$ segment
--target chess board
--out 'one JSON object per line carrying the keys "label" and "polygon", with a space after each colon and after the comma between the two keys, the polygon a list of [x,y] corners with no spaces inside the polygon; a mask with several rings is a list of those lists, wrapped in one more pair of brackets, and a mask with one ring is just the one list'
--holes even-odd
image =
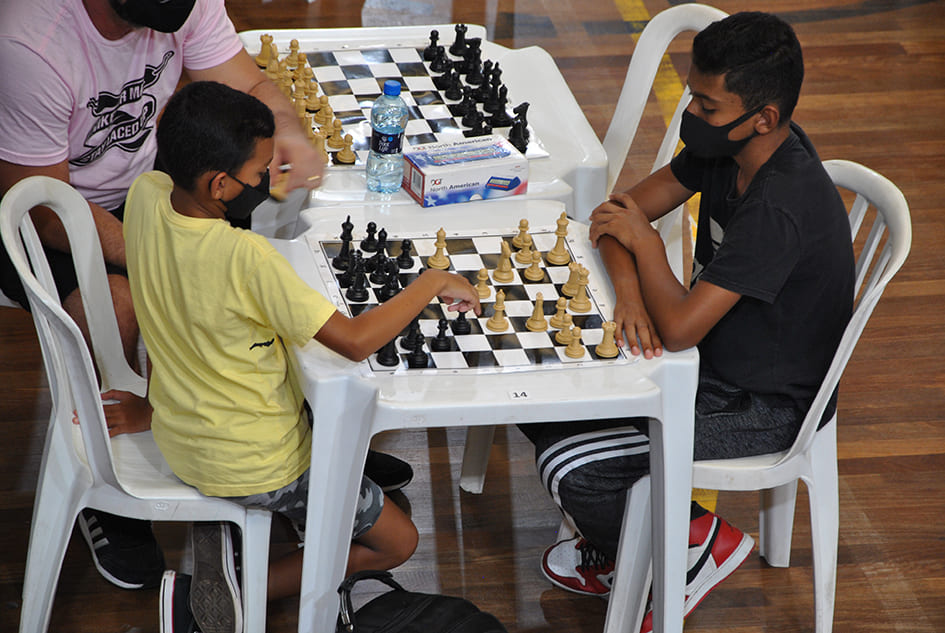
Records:
{"label": "chess board", "polygon": [[[582,366],[589,364],[635,362],[634,358],[620,348],[617,358],[599,358],[594,350],[604,335],[601,326],[605,319],[595,297],[595,286],[607,280],[592,280],[588,288],[591,310],[582,314],[568,309],[574,325],[582,330],[581,342],[585,350],[582,358],[571,358],[565,354],[566,346],[555,341],[556,329],[550,326],[544,332],[532,332],[524,324],[532,314],[538,292],[543,296],[543,311],[548,318],[555,314],[557,300],[570,273],[567,265],[557,266],[549,264],[543,255],[555,245],[556,237],[552,230],[530,231],[536,249],[543,253],[541,265],[545,275],[538,281],[528,281],[522,273],[527,266],[516,261],[514,254],[518,249],[512,246],[515,279],[510,283],[497,283],[491,277],[499,261],[503,239],[511,246],[515,231],[505,234],[487,231],[476,235],[447,233],[446,240],[451,271],[464,275],[475,285],[478,271],[484,267],[489,273],[490,296],[481,299],[482,313],[480,318],[469,312],[470,333],[458,335],[452,332],[452,324],[459,314],[446,310],[448,306],[435,299],[424,308],[419,317],[420,330],[425,339],[423,349],[430,356],[427,368],[409,368],[406,358],[410,353],[400,342],[407,330],[399,335],[396,347],[401,363],[392,367],[382,365],[373,354],[367,362],[374,373],[392,373],[435,371],[487,373]],[[314,254],[319,274],[326,286],[329,299],[350,317],[379,306],[378,284],[370,284],[369,298],[364,302],[350,301],[338,282],[341,272],[332,265],[332,260],[341,250],[340,239],[325,239],[309,235],[306,239]],[[388,256],[400,256],[402,239],[411,239],[413,266],[400,271],[401,284],[405,285],[416,279],[429,257],[435,253],[436,232],[388,236]],[[505,332],[493,332],[485,326],[493,312],[498,288],[505,292],[505,313],[511,326]],[[438,322],[443,317],[449,320],[451,326],[447,331],[450,341],[450,351],[433,351],[429,343],[438,333]],[[358,247],[363,231],[351,244],[352,251]],[[566,245],[573,261],[574,251],[569,237]],[[369,258],[374,254],[365,252],[362,257]]]}
{"label": "chess board", "polygon": [[[435,73],[430,70],[431,63],[423,59],[423,47],[398,47],[311,51],[305,53],[319,87],[318,94],[327,96],[335,117],[342,121],[342,135],[349,134],[354,138],[352,147],[357,157],[355,165],[345,165],[336,160],[337,150],[328,147],[333,168],[363,168],[370,148],[370,111],[374,102],[381,94],[384,81],[390,79],[400,81],[402,88],[401,96],[408,107],[408,121],[405,131],[405,142],[407,146],[467,138],[469,128],[463,125],[457,107],[461,100],[450,100],[434,83]],[[528,125],[530,138],[525,154],[529,159],[549,156],[533,128]],[[515,101],[514,86],[510,86],[506,109],[510,117],[519,102]],[[494,128],[493,133],[508,137],[510,127]],[[462,58],[448,55],[454,62]],[[477,109],[484,110],[480,102]]]}

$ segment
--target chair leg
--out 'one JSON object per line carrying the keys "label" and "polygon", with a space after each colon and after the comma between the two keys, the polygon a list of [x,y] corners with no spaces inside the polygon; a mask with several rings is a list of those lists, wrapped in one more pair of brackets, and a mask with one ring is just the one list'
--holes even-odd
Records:
{"label": "chair leg", "polygon": [[839,490],[836,448],[836,424],[831,424],[818,431],[811,449],[812,480],[808,485],[810,501],[815,602],[815,633],[831,633],[833,623],[836,583],[839,530]]}
{"label": "chair leg", "polygon": [[759,526],[760,537],[759,550],[760,554],[771,565],[775,567],[788,567],[790,563],[790,557],[797,490],[797,479],[790,483],[770,489],[761,490]]}
{"label": "chair leg", "polygon": [[266,627],[267,587],[270,533],[271,527],[271,512],[262,510],[248,509],[242,543],[243,552],[242,583],[243,591],[244,633],[265,633]]}
{"label": "chair leg", "polygon": [[639,631],[645,614],[647,597],[652,579],[652,552],[650,485],[650,477],[646,476],[636,482],[628,493],[615,569],[616,571],[607,610],[604,633],[626,633]]}
{"label": "chair leg", "polygon": [[19,633],[30,633],[45,632],[48,628],[53,600],[64,558],[79,509],[61,497],[39,494],[36,499],[37,507],[34,512],[33,523],[31,528],[23,586],[20,624]]}
{"label": "chair leg", "polygon": [[481,494],[494,436],[495,426],[472,426],[467,428],[467,432],[461,471],[460,486],[464,491],[475,494]]}

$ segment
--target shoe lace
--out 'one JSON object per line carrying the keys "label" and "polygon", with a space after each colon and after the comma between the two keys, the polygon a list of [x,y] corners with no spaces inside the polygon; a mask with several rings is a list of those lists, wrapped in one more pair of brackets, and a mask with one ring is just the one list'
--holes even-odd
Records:
{"label": "shoe lace", "polygon": [[599,550],[583,538],[577,546],[581,554],[581,561],[580,568],[585,569],[604,569],[610,566],[611,562],[604,553]]}

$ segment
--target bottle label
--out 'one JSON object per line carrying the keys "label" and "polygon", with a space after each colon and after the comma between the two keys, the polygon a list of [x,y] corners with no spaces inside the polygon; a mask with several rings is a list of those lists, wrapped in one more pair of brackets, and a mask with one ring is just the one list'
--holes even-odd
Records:
{"label": "bottle label", "polygon": [[371,138],[371,149],[380,154],[396,154],[401,152],[404,133],[402,132],[395,134],[383,133],[373,130]]}

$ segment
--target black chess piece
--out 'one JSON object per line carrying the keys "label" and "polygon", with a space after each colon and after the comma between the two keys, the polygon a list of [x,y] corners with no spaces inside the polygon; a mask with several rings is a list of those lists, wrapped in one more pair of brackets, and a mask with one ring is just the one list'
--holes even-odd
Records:
{"label": "black chess piece", "polygon": [[345,295],[348,300],[354,302],[364,302],[368,300],[369,296],[369,292],[367,286],[367,280],[364,271],[364,266],[362,258],[356,257],[354,263],[354,267],[352,281],[350,286],[346,291]]}
{"label": "black chess piece", "polygon": [[386,283],[388,276],[386,267],[388,261],[386,255],[379,249],[374,255],[365,262],[365,267],[366,271],[370,272],[369,281],[375,285],[381,285]]}
{"label": "black chess piece", "polygon": [[353,281],[356,269],[356,259],[360,259],[361,255],[360,251],[349,252],[347,263],[343,273],[338,276],[339,288],[346,288],[350,287]]}
{"label": "black chess piece", "polygon": [[443,351],[448,351],[452,348],[452,344],[446,333],[449,326],[448,320],[444,317],[439,319],[438,324],[438,333],[430,342],[430,348],[434,351],[442,352]]}
{"label": "black chess piece", "polygon": [[408,367],[414,369],[426,368],[428,366],[429,358],[427,354],[423,349],[424,341],[422,334],[414,341],[414,347],[410,354],[407,357]]}
{"label": "black chess piece", "polygon": [[435,56],[431,63],[430,70],[437,73],[444,73],[453,69],[452,61],[449,59],[443,46],[437,46]]}
{"label": "black chess piece", "polygon": [[367,224],[366,230],[367,234],[360,244],[361,250],[373,253],[376,249],[377,239],[375,235],[377,228],[375,222],[372,221]]}
{"label": "black chess piece", "polygon": [[448,99],[455,101],[460,100],[463,96],[463,85],[459,73],[454,69],[450,74],[450,78],[449,83],[444,92],[444,96]]}
{"label": "black chess piece", "polygon": [[450,108],[454,115],[465,116],[471,109],[475,109],[477,104],[475,100],[472,96],[472,88],[469,86],[463,86],[463,97],[460,102]]}
{"label": "black chess piece", "polygon": [[410,254],[412,249],[412,243],[410,239],[404,239],[401,243],[401,251],[396,260],[401,270],[411,269],[414,265],[414,261]]}
{"label": "black chess piece", "polygon": [[470,137],[486,136],[492,134],[492,127],[485,119],[485,117],[480,114],[476,123],[471,129],[464,132],[464,136]]}
{"label": "black chess piece", "polygon": [[376,238],[377,239],[375,247],[376,251],[386,256],[388,247],[387,240],[387,232],[385,228],[381,228],[378,232]]}
{"label": "black chess piece", "polygon": [[415,348],[417,339],[419,339],[422,346],[423,336],[420,330],[419,317],[417,317],[409,324],[407,333],[401,338],[400,346],[405,350],[410,351]]}
{"label": "black chess piece", "polygon": [[433,82],[435,87],[439,90],[445,91],[449,87],[451,78],[453,73],[452,68],[450,70],[440,75],[436,75],[431,78]]}
{"label": "black chess piece", "polygon": [[396,339],[392,339],[382,347],[377,353],[376,360],[382,365],[388,367],[396,366],[400,364],[400,357],[397,352],[395,343]]}
{"label": "black chess piece", "polygon": [[477,102],[482,103],[488,98],[491,87],[491,83],[490,80],[492,75],[494,64],[491,60],[486,60],[483,64],[482,79],[481,83],[474,89],[473,96]]}
{"label": "black chess piece", "polygon": [[479,124],[484,116],[482,114],[477,107],[472,107],[461,117],[461,124],[469,128],[473,128]]}
{"label": "black chess piece", "polygon": [[345,239],[343,236],[340,252],[332,260],[332,265],[335,269],[344,271],[347,270],[350,253],[351,238]]}
{"label": "black chess piece", "polygon": [[376,295],[381,302],[385,302],[395,295],[400,291],[399,266],[394,258],[387,259],[386,268],[387,276],[382,286],[375,291]]}
{"label": "black chess piece", "polygon": [[466,316],[466,312],[460,311],[457,316],[457,317],[452,323],[453,332],[457,335],[465,335],[471,333],[471,325]]}
{"label": "black chess piece", "polygon": [[354,226],[350,219],[350,215],[348,215],[345,221],[341,224],[342,230],[340,237],[341,241],[351,241],[353,238],[353,232]]}
{"label": "black chess piece", "polygon": [[463,56],[467,49],[466,38],[466,34],[468,27],[464,24],[457,24],[454,29],[455,31],[455,38],[453,43],[449,49],[450,54],[457,56]]}
{"label": "black chess piece", "polygon": [[424,61],[432,61],[435,59],[439,36],[438,30],[434,29],[430,31],[430,44],[423,50],[423,57]]}
{"label": "black chess piece", "polygon": [[483,73],[481,55],[481,51],[477,48],[472,50],[466,70],[466,84],[478,86],[483,82]]}

